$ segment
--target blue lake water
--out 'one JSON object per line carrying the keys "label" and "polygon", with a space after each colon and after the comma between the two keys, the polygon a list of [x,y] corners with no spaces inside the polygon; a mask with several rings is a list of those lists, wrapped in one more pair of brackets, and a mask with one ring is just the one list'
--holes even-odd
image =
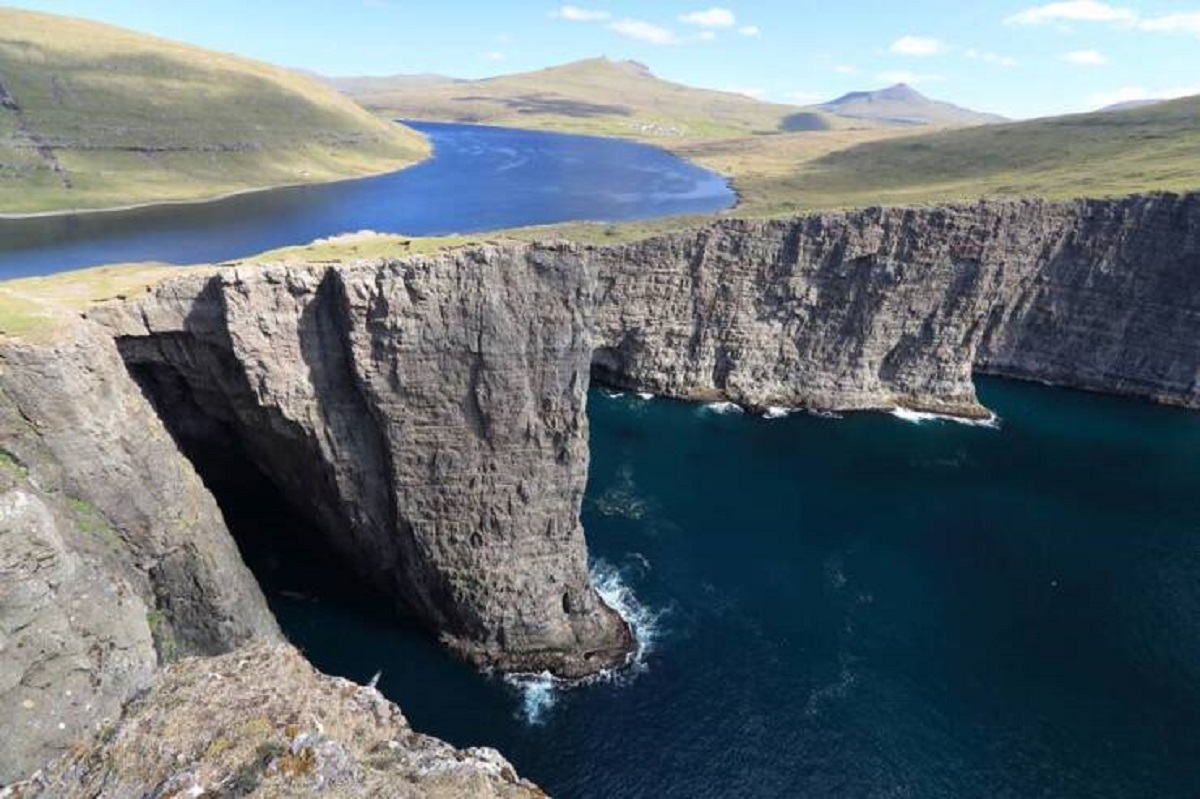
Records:
{"label": "blue lake water", "polygon": [[434,157],[409,169],[373,178],[255,193],[207,203],[155,207],[115,212],[0,221],[0,279],[57,272],[94,265],[154,260],[183,264],[220,262],[338,234],[363,230],[423,236],[473,232],[577,220],[612,222],[717,211],[732,206],[736,198],[724,178],[659,149],[622,140],[457,124],[410,123],[433,140]]}
{"label": "blue lake water", "polygon": [[382,668],[382,688],[419,728],[461,745],[497,746],[526,775],[561,797],[1127,797],[1194,798],[1200,789],[1200,415],[1133,401],[986,379],[981,397],[1004,418],[999,431],[942,423],[912,424],[880,413],[833,419],[802,415],[776,420],[720,414],[694,405],[591,393],[593,463],[583,516],[599,575],[632,591],[654,636],[642,668],[614,682],[543,695],[476,673],[451,659],[426,637],[350,601],[295,599],[273,592],[272,601],[288,634],[321,668],[363,681]]}

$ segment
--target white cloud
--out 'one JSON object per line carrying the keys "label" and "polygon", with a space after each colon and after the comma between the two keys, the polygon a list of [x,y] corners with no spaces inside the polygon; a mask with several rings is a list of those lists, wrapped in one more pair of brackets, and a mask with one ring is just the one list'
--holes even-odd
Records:
{"label": "white cloud", "polygon": [[700,32],[697,36],[697,38],[703,41],[711,41],[716,40],[717,36],[716,32],[710,30],[706,30]]}
{"label": "white cloud", "polygon": [[484,60],[494,62],[500,62],[505,61],[507,57],[504,53],[497,51],[490,51],[479,54],[479,57]]}
{"label": "white cloud", "polygon": [[1080,50],[1067,53],[1062,56],[1062,60],[1077,66],[1094,67],[1106,65],[1108,62],[1107,58],[1101,53],[1095,50]]}
{"label": "white cloud", "polygon": [[746,25],[739,28],[738,31],[741,35],[749,37],[759,37],[761,34],[761,30],[758,26],[752,25]]}
{"label": "white cloud", "polygon": [[1180,87],[1157,90],[1150,90],[1143,87],[1125,87],[1109,92],[1093,95],[1088,103],[1091,108],[1102,108],[1117,104],[1142,100],[1164,100],[1196,95],[1200,95],[1200,85],[1190,87]]}
{"label": "white cloud", "polygon": [[845,75],[853,75],[858,73],[858,67],[851,65],[837,65],[833,67],[833,71],[838,74]]}
{"label": "white cloud", "polygon": [[965,57],[972,60],[1008,68],[1015,67],[1018,65],[1018,61],[1014,58],[991,52],[969,49],[964,52]]}
{"label": "white cloud", "polygon": [[1134,22],[1138,17],[1137,11],[1130,9],[1114,6],[1095,0],[1071,0],[1067,2],[1058,2],[1029,8],[1007,18],[1006,23],[1016,25],[1040,25],[1060,22],[1081,21],[1104,22]]}
{"label": "white cloud", "polygon": [[925,37],[906,35],[895,41],[890,48],[890,52],[900,55],[918,57],[925,57],[934,55],[942,51],[943,47],[942,43],[937,39]]}
{"label": "white cloud", "polygon": [[1112,23],[1124,28],[1149,32],[1186,34],[1200,37],[1200,11],[1174,13],[1157,16],[1144,17],[1133,9],[1110,5],[1096,0],[1074,0],[1029,8],[1006,19],[1007,24],[1036,25],[1077,21]]}
{"label": "white cloud", "polygon": [[581,22],[594,22],[607,20],[611,18],[611,14],[607,11],[582,8],[572,5],[563,5],[558,9],[550,14],[550,16],[570,21]]}
{"label": "white cloud", "polygon": [[714,7],[707,9],[683,14],[678,17],[679,21],[686,24],[704,28],[716,29],[733,28],[736,24],[736,15],[726,8]]}
{"label": "white cloud", "polygon": [[887,71],[879,73],[875,76],[877,80],[889,84],[904,84],[915,85],[925,83],[935,83],[944,81],[946,77],[936,74],[930,74],[916,73],[900,70],[902,71]]}
{"label": "white cloud", "polygon": [[642,20],[630,18],[623,18],[610,24],[609,28],[616,33],[627,38],[654,45],[672,45],[678,43],[678,39],[673,31]]}
{"label": "white cloud", "polygon": [[1200,12],[1186,12],[1142,19],[1137,23],[1137,27],[1142,30],[1152,32],[1183,33],[1200,36]]}

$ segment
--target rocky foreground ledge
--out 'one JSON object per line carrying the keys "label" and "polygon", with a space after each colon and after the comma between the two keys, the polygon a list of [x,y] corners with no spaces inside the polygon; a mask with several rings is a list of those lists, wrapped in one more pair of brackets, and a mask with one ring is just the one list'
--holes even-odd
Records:
{"label": "rocky foreground ledge", "polygon": [[375,689],[319,674],[289,645],[261,643],[215,658],[188,658],[167,668],[150,691],[130,702],[119,718],[104,727],[90,744],[77,749],[31,779],[0,792],[10,799],[100,799],[212,797],[386,797],[390,799],[532,799],[546,796],[537,786],[518,778],[512,766],[494,749],[458,749],[412,730],[399,709]]}
{"label": "rocky foreground ledge", "polygon": [[[317,790],[362,791],[436,750],[438,763],[476,763],[479,792],[526,789],[490,756],[464,755],[401,732],[398,712],[369,710],[372,725],[350,741],[305,720],[377,698],[312,674],[278,643],[280,633],[205,481],[206,470],[249,464],[265,477],[379,595],[477,666],[576,677],[623,665],[633,644],[629,626],[595,593],[579,512],[588,468],[586,398],[592,374],[612,384],[684,399],[835,410],[906,408],[974,417],[988,414],[976,397],[972,376],[986,372],[1200,408],[1200,196],[1161,196],[1071,203],[1009,202],[932,209],[878,209],[768,221],[726,221],[629,245],[499,244],[371,263],[248,266],[190,273],[90,311],[40,340],[0,339],[0,785],[18,780],[64,755],[43,773],[43,785],[122,785],[135,795],[184,796],[259,769],[265,795],[301,795]],[[273,707],[257,761],[223,731],[258,701]],[[271,696],[241,658],[295,690]],[[224,674],[235,704],[223,705],[205,670]],[[141,747],[154,734],[176,765]],[[194,731],[171,708],[193,707]]]}

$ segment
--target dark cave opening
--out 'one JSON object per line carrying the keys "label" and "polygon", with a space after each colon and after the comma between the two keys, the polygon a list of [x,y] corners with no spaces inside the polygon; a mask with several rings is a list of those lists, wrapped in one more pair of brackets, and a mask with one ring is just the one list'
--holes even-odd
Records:
{"label": "dark cave opening", "polygon": [[272,605],[280,597],[332,600],[368,607],[380,607],[379,596],[365,580],[359,579],[353,564],[332,546],[321,527],[292,503],[253,458],[226,409],[204,405],[186,379],[170,366],[132,361],[126,366],[177,444],[216,501],[243,558]]}

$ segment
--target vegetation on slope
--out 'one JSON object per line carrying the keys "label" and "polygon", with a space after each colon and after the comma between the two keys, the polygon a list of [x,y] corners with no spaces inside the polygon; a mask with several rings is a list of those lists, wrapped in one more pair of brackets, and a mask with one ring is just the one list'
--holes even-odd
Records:
{"label": "vegetation on slope", "polygon": [[633,61],[615,62],[599,57],[533,72],[472,81],[422,76],[331,79],[332,84],[375,112],[395,118],[457,121],[615,136],[651,141],[738,136],[792,129],[829,129],[870,125],[852,122],[821,111],[762,102],[740,94],[694,88],[658,79],[645,66]]}
{"label": "vegetation on slope", "polygon": [[1085,114],[950,131],[866,143],[752,177],[744,188],[753,195],[768,198],[766,205],[777,211],[884,204],[926,204],[994,197],[1040,197],[1052,199],[1113,196],[1156,191],[1186,191],[1200,189],[1200,96],[1123,111]]}
{"label": "vegetation on slope", "polygon": [[82,20],[0,8],[0,214],[118,206],[168,200],[191,200],[277,185],[325,181],[376,173],[408,165],[427,154],[427,145],[417,133],[375,117],[320,82],[283,69]]}

